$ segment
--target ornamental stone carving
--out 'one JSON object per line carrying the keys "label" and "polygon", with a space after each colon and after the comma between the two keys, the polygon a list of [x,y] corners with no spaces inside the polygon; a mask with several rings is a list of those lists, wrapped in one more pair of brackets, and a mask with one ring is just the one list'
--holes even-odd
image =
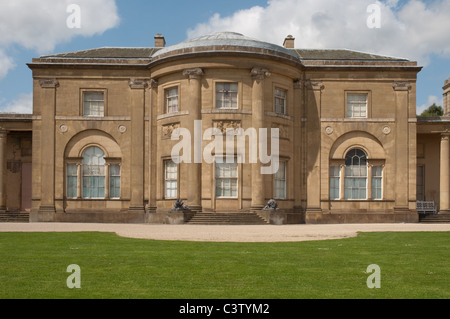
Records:
{"label": "ornamental stone carving", "polygon": [[126,133],[127,129],[127,127],[123,125],[119,125],[121,126],[118,126],[118,132],[122,134]]}
{"label": "ornamental stone carving", "polygon": [[216,128],[220,130],[224,136],[227,132],[227,129],[231,129],[234,130],[242,128],[241,123],[241,121],[226,120],[222,120],[220,121],[214,121],[213,124],[213,128]]}
{"label": "ornamental stone carving", "polygon": [[183,76],[184,76],[190,79],[200,79],[204,74],[203,70],[200,68],[194,68],[190,69],[187,69],[183,71]]}
{"label": "ornamental stone carving", "polygon": [[279,129],[279,137],[283,139],[289,139],[289,127],[286,125],[281,124],[277,123],[272,123],[272,128]]}
{"label": "ornamental stone carving", "polygon": [[388,135],[391,133],[391,128],[388,126],[384,126],[382,130],[383,134]]}
{"label": "ornamental stone carving", "polygon": [[171,139],[172,135],[172,134],[176,129],[180,128],[180,123],[171,123],[173,124],[164,125],[162,128],[162,139]]}
{"label": "ornamental stone carving", "polygon": [[254,80],[261,81],[265,79],[266,77],[270,77],[271,76],[271,72],[267,69],[259,67],[256,67],[251,70],[251,75]]}
{"label": "ornamental stone carving", "polygon": [[329,135],[333,134],[334,130],[331,126],[327,126],[329,127],[326,127],[325,131],[327,135]]}
{"label": "ornamental stone carving", "polygon": [[68,132],[68,126],[65,124],[63,124],[59,126],[59,130],[61,133],[65,133]]}

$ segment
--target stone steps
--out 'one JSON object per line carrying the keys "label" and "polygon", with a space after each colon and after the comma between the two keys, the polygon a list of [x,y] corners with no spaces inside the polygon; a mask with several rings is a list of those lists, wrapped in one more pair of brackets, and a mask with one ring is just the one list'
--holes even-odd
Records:
{"label": "stone steps", "polygon": [[14,223],[28,223],[29,221],[30,216],[29,212],[25,212],[21,211],[20,212],[16,211],[6,211],[8,212],[4,212],[0,213],[0,222],[5,223],[9,222]]}
{"label": "stone steps", "polygon": [[263,219],[255,213],[245,213],[247,212],[239,213],[216,213],[202,212],[197,214],[187,223],[194,225],[267,225],[268,223]]}
{"label": "stone steps", "polygon": [[421,223],[450,223],[450,214],[420,214],[419,221]]}

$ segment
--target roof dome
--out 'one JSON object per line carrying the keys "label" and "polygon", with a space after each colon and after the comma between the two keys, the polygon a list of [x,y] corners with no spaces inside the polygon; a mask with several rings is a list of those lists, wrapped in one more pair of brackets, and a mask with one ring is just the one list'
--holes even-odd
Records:
{"label": "roof dome", "polygon": [[231,32],[217,32],[212,34],[203,36],[161,49],[152,56],[153,60],[163,59],[167,57],[184,55],[188,54],[209,53],[213,52],[255,54],[274,56],[298,61],[298,55],[291,51],[281,46],[261,41],[247,37],[239,33]]}

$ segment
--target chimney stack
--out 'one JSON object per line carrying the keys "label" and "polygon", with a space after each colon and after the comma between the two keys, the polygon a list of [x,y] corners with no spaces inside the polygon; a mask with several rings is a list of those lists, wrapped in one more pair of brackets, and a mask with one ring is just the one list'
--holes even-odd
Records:
{"label": "chimney stack", "polygon": [[155,41],[155,47],[160,48],[165,47],[166,43],[164,36],[161,34],[159,33],[154,37]]}
{"label": "chimney stack", "polygon": [[288,35],[284,41],[283,47],[284,46],[286,48],[291,49],[295,48],[295,39],[292,35]]}

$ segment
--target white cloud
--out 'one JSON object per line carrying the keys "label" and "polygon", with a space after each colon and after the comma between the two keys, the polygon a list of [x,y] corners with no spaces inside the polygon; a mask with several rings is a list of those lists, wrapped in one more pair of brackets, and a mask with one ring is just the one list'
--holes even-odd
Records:
{"label": "white cloud", "polygon": [[443,96],[439,97],[431,95],[431,96],[428,97],[427,103],[424,104],[420,106],[417,106],[417,114],[419,115],[421,114],[428,108],[432,105],[435,104],[438,106],[443,106]]}
{"label": "white cloud", "polygon": [[[236,12],[232,16],[222,17],[218,14],[213,15],[207,22],[199,24],[193,29],[188,30],[188,37],[190,38],[218,31],[234,31],[252,37],[281,45],[285,37],[290,34],[295,35],[297,48],[344,48],[412,59],[417,61],[422,65],[428,65],[431,53],[450,57],[450,32],[445,27],[450,19],[450,1],[444,0],[408,0],[400,6],[398,0],[377,1],[373,0],[343,0],[339,1],[319,0],[270,0],[265,8],[258,6]],[[378,4],[381,10],[381,28],[370,29],[367,25],[368,16],[367,7],[374,3]]]}
{"label": "white cloud", "polygon": [[[116,27],[119,23],[119,18],[116,5],[114,0],[47,0],[43,1],[31,0],[16,0],[12,1],[0,0],[0,79],[6,75],[7,71],[12,68],[12,59],[4,54],[10,46],[17,45],[42,53],[46,53],[53,50],[57,44],[69,41],[76,36],[91,36],[102,33],[111,28]],[[80,28],[69,28],[67,22],[73,11],[67,11],[68,6],[74,2],[79,5],[81,22]]]}
{"label": "white cloud", "polygon": [[9,71],[15,67],[15,65],[12,58],[7,55],[0,49],[0,79],[6,76]]}
{"label": "white cloud", "polygon": [[0,105],[0,112],[3,113],[12,113],[31,114],[33,111],[33,97],[32,93],[28,93],[30,94],[21,94],[13,101],[12,102],[5,105]]}

